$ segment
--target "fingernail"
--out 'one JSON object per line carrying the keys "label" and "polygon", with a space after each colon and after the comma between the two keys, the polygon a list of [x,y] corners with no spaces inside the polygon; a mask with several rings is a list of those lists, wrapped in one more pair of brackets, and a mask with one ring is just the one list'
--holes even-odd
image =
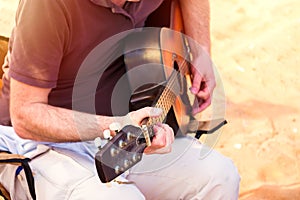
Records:
{"label": "fingernail", "polygon": [[160,108],[154,108],[151,110],[151,114],[154,115],[158,115],[162,114],[162,109]]}
{"label": "fingernail", "polygon": [[190,90],[193,94],[197,94],[197,88],[193,87],[191,87]]}

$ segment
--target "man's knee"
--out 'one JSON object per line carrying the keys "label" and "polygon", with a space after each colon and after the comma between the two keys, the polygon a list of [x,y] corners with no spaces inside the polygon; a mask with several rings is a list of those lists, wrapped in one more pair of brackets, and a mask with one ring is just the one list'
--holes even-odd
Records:
{"label": "man's knee", "polygon": [[[240,178],[238,171],[236,167],[231,160],[225,157],[221,158],[223,159],[219,159],[217,163],[209,169],[207,183],[203,191],[200,191],[198,195],[199,195],[206,198],[200,198],[203,199],[228,199],[233,200],[238,199],[239,190]],[[205,195],[202,193],[206,193]]]}
{"label": "man's knee", "polygon": [[238,189],[240,181],[240,177],[238,171],[236,167],[230,159],[226,158],[225,159],[223,162],[216,171],[216,175],[214,178],[216,182],[222,186],[227,187],[236,188]]}

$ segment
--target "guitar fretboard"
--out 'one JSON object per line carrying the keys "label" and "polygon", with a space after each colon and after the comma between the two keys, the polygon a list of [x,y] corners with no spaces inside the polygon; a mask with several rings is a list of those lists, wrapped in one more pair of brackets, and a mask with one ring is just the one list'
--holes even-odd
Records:
{"label": "guitar fretboard", "polygon": [[149,127],[153,126],[155,124],[164,122],[165,119],[171,107],[175,102],[177,94],[178,96],[179,94],[179,87],[180,89],[179,83],[177,78],[178,74],[178,72],[174,70],[171,75],[161,95],[156,103],[153,107],[160,108],[162,109],[163,113],[158,117],[153,117],[148,119],[147,126]]}

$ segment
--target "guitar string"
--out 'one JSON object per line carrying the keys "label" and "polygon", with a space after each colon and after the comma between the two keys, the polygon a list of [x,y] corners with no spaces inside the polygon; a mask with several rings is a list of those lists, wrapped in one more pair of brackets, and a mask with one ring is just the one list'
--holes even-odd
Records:
{"label": "guitar string", "polygon": [[[168,109],[163,109],[164,112],[163,113],[159,118],[154,118],[154,120],[152,119],[153,120],[152,123],[162,122],[166,116],[170,108],[175,101],[176,97],[176,95],[170,89],[173,85],[177,79],[176,75],[180,74],[176,71],[175,70],[173,74],[172,72],[170,79],[167,84],[166,89],[164,90],[155,107],[160,106],[167,108]],[[183,66],[181,71],[185,71],[187,69],[184,69],[188,66],[186,63],[186,58],[184,58],[184,59],[180,66]],[[166,101],[166,99],[168,100],[170,101]],[[168,103],[167,105],[164,103]],[[178,67],[180,68],[182,67]],[[178,65],[178,62],[177,63]],[[155,120],[156,119],[158,120]]]}
{"label": "guitar string", "polygon": [[[163,122],[172,105],[175,102],[176,96],[170,89],[176,81],[177,79],[177,75],[180,74],[180,73],[175,70],[174,73],[172,73],[170,78],[162,94],[154,107],[162,108],[163,112],[163,113],[160,117],[156,118],[150,118],[148,121],[147,126],[151,126],[157,123],[158,122]],[[182,69],[183,70],[180,70],[185,72],[188,65],[186,62],[186,60],[189,55],[187,54],[185,58],[183,58],[183,60],[180,66],[179,65],[179,70],[182,66]],[[175,64],[175,59],[174,62]]]}

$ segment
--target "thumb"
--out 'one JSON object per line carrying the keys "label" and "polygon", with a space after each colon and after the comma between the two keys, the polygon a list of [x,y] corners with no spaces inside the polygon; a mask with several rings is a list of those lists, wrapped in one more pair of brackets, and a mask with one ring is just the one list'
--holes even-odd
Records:
{"label": "thumb", "polygon": [[157,117],[161,115],[162,114],[162,110],[161,108],[149,107],[145,107],[141,109],[140,109],[134,112],[138,112],[135,114],[137,114],[137,118],[138,117],[141,119],[143,119],[147,117]]}
{"label": "thumb", "polygon": [[191,92],[196,95],[199,91],[201,86],[202,80],[203,82],[203,77],[201,73],[200,73],[196,70],[195,70],[192,83],[192,87],[190,89]]}
{"label": "thumb", "polygon": [[150,107],[144,107],[144,108],[128,113],[125,117],[125,119],[123,123],[124,124],[140,125],[145,118],[152,117],[157,117],[161,115],[162,113],[162,109],[158,108]]}

